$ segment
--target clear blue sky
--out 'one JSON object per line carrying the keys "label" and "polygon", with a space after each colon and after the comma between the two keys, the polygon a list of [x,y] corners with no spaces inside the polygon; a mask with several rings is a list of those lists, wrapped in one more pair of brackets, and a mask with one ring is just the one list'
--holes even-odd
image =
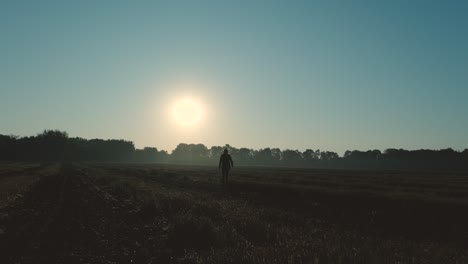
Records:
{"label": "clear blue sky", "polygon": [[[122,138],[134,141],[138,147],[151,146],[171,150],[180,142],[203,143],[208,146],[229,144],[239,147],[274,147],[300,149],[317,148],[342,152],[347,149],[424,148],[444,148],[465,149],[468,144],[468,1],[178,1],[44,1],[1,1],[0,6],[0,134],[33,135],[47,128],[66,130],[70,135],[88,138]],[[189,129],[178,127],[167,117],[168,107],[179,97],[196,98],[204,107],[206,114],[202,123]]]}

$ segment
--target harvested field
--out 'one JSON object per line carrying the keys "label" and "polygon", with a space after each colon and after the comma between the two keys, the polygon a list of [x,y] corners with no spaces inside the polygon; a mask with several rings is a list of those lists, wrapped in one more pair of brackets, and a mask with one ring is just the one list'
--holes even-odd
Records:
{"label": "harvested field", "polygon": [[468,262],[468,175],[461,173],[440,173],[430,172],[287,169],[252,167],[240,167],[233,170],[229,187],[222,187],[219,182],[219,172],[213,167],[125,164],[44,164],[2,163],[0,167],[0,190],[1,198],[0,219],[0,263],[464,263]]}

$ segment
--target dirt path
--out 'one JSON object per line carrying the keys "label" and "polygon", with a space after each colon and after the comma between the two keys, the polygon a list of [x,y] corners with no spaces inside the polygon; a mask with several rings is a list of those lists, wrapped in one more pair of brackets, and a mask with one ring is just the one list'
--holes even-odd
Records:
{"label": "dirt path", "polygon": [[70,165],[64,165],[57,174],[42,177],[23,198],[1,211],[4,216],[0,223],[5,232],[0,238],[0,244],[2,251],[4,263],[72,263],[80,258],[73,256],[80,251],[79,245],[94,243],[96,234],[90,232],[91,228],[85,228],[96,220],[97,215],[86,213],[100,205],[93,202],[94,206],[86,199],[92,196],[87,188],[81,188],[84,184],[82,179]]}
{"label": "dirt path", "polygon": [[23,197],[4,209],[0,210],[0,227],[3,232],[0,236],[0,263],[135,263],[144,258],[144,263],[148,263],[160,261],[167,262],[170,257],[161,245],[159,240],[155,238],[160,230],[154,226],[143,225],[135,215],[132,201],[122,201],[96,184],[94,175],[90,174],[90,170],[78,165],[64,164],[59,172],[53,175],[43,176]]}

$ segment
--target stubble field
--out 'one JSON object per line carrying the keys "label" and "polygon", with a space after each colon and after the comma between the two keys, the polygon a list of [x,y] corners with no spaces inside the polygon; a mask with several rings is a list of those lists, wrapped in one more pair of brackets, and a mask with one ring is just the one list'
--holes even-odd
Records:
{"label": "stubble field", "polygon": [[371,171],[236,167],[232,172],[229,186],[221,187],[217,167],[137,164],[58,164],[0,163],[0,263],[468,263],[468,174],[451,172]]}

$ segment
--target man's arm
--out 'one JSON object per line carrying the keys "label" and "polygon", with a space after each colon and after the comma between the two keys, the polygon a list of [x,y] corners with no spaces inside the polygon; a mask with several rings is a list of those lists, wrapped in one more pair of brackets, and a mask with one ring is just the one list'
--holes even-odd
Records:
{"label": "man's arm", "polygon": [[229,154],[229,158],[231,165],[231,167],[234,167],[233,161],[231,156]]}

